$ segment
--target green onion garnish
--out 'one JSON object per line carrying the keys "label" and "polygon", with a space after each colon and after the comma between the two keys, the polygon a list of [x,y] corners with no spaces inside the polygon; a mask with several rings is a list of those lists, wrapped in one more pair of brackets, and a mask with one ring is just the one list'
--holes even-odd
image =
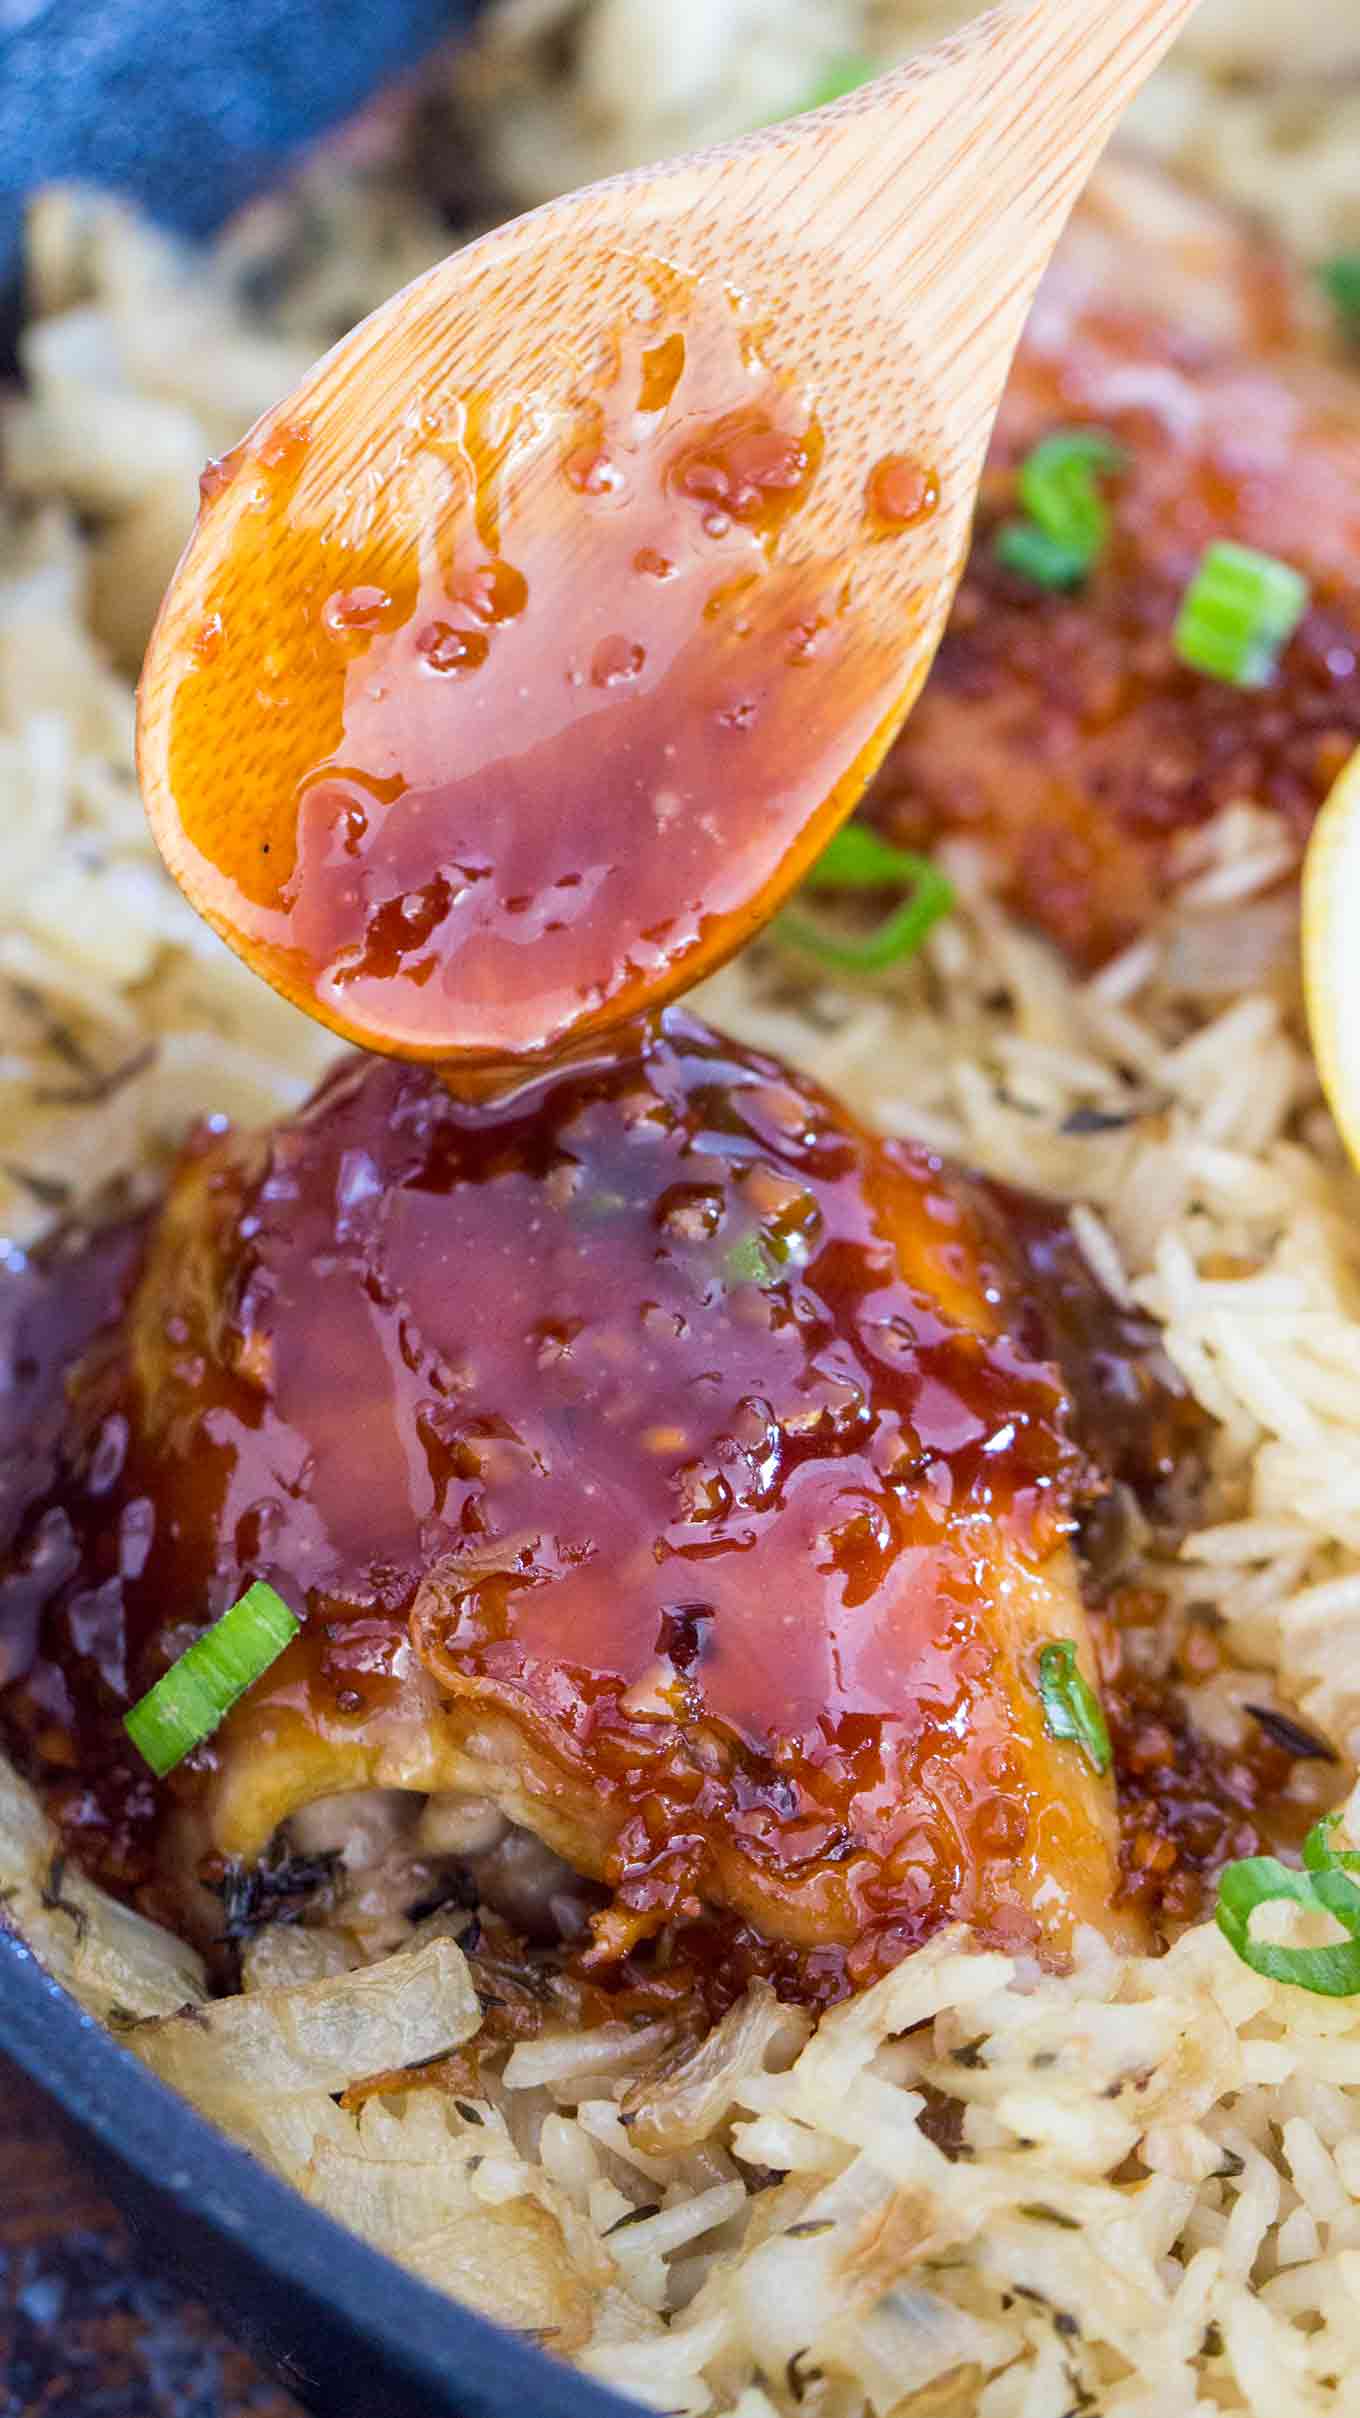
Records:
{"label": "green onion garnish", "polygon": [[1261,687],[1271,678],[1280,651],[1296,629],[1310,600],[1308,582],[1294,569],[1278,559],[1228,540],[1214,540],[1206,549],[1180,607],[1173,633],[1174,649],[1181,663],[1226,683],[1245,688]]}
{"label": "green onion garnish", "polygon": [[[1314,1825],[1303,1847],[1305,1870],[1296,1870],[1267,1855],[1231,1862],[1220,1874],[1216,1922],[1240,1960],[1262,1976],[1328,1997],[1349,1997],[1360,1994],[1360,1889],[1348,1875],[1360,1866],[1360,1853],[1333,1850],[1329,1838],[1338,1818],[1335,1814]],[[1333,1916],[1349,1936],[1345,1941],[1306,1950],[1251,1940],[1251,1917],[1260,1905],[1284,1901]]]}
{"label": "green onion garnish", "polygon": [[1303,1864],[1312,1871],[1333,1870],[1360,1871],[1360,1851],[1334,1848],[1330,1841],[1341,1820],[1340,1811],[1334,1811],[1321,1819],[1309,1832],[1302,1849]]}
{"label": "green onion garnish", "polygon": [[1093,427],[1055,431],[1032,449],[1019,468],[1016,491],[1026,517],[1005,522],[998,531],[993,545],[999,562],[1041,586],[1057,590],[1075,586],[1090,573],[1109,539],[1110,515],[1098,482],[1101,475],[1119,471],[1126,465],[1126,453],[1106,431]]}
{"label": "green onion garnish", "polygon": [[1320,283],[1331,301],[1346,333],[1350,335],[1360,334],[1360,251],[1347,251],[1335,255],[1321,264],[1317,272]]}
{"label": "green onion garnish", "polygon": [[877,65],[861,53],[847,52],[832,56],[819,76],[792,108],[778,118],[761,121],[766,124],[784,123],[786,117],[796,117],[840,100],[870,81],[881,71]]}
{"label": "green onion garnish", "polygon": [[1019,499],[1029,519],[1054,539],[1082,549],[1092,561],[1107,540],[1110,512],[1097,484],[1098,475],[1116,473],[1126,465],[1124,449],[1105,431],[1096,427],[1055,431],[1033,448],[1020,467],[1017,484]]}
{"label": "green onion garnish", "polygon": [[298,1632],[301,1625],[273,1587],[258,1581],[171,1665],[125,1717],[124,1726],[131,1740],[153,1771],[162,1777],[217,1728],[231,1708],[266,1671]]}
{"label": "green onion garnish", "polygon": [[1098,1776],[1108,1771],[1112,1758],[1111,1742],[1101,1706],[1091,1686],[1077,1667],[1075,1641],[1061,1638],[1042,1647],[1038,1660],[1039,1690],[1044,1709],[1047,1735],[1077,1743]]}
{"label": "green onion garnish", "polygon": [[837,833],[804,878],[804,890],[833,894],[889,890],[903,893],[903,902],[869,932],[859,937],[831,931],[819,921],[790,909],[779,916],[773,927],[777,935],[833,967],[861,974],[880,972],[908,957],[919,947],[934,924],[952,909],[955,892],[946,877],[924,856],[894,847],[865,825],[852,823]]}
{"label": "green onion garnish", "polygon": [[995,558],[1005,567],[1041,587],[1059,591],[1077,587],[1085,576],[1090,564],[1084,551],[1053,537],[1033,523],[1016,519],[1001,524],[994,539]]}
{"label": "green onion garnish", "polygon": [[758,1230],[753,1229],[737,1241],[725,1254],[724,1267],[728,1281],[733,1285],[750,1282],[766,1287],[776,1282],[778,1271],[776,1257],[766,1237]]}
{"label": "green onion garnish", "polygon": [[872,79],[879,72],[874,63],[862,54],[847,52],[833,57],[799,106],[799,114],[825,106],[850,94]]}

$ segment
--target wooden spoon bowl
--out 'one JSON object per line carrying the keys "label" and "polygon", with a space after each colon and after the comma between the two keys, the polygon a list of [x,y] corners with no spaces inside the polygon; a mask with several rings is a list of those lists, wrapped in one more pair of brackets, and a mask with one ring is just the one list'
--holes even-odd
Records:
{"label": "wooden spoon bowl", "polygon": [[834,107],[720,149],[603,183],[502,228],[427,273],[358,328],[205,479],[201,516],[153,634],[140,694],[139,755],[149,814],[167,864],[207,919],[286,995],[353,1040],[475,1069],[582,1045],[708,973],[774,910],[857,799],[924,680],[960,572],[985,445],[1026,309],[1061,225],[1122,104],[1170,40],[1194,0],[1045,0],[1005,11]]}

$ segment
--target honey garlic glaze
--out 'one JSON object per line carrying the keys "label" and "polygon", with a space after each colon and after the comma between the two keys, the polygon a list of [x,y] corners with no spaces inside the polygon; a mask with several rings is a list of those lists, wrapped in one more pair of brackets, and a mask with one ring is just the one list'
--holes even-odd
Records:
{"label": "honey garlic glaze", "polygon": [[[270,422],[206,475],[200,521],[185,567],[204,608],[143,700],[141,762],[155,827],[175,874],[216,927],[279,989],[348,1037],[396,1055],[470,1065],[541,1059],[670,998],[743,942],[797,879],[857,796],[922,669],[911,662],[909,608],[887,639],[871,636],[856,608],[854,562],[819,550],[816,503],[824,439],[813,399],[791,392],[770,361],[770,336],[722,286],[638,261],[635,312],[540,394],[431,393],[375,442],[361,475],[338,486],[328,444],[305,418]],[[869,476],[864,503],[865,542],[901,541],[939,502],[930,470],[894,453]]]}
{"label": "honey garlic glaze", "polygon": [[[220,1854],[258,1855],[287,1813],[312,1797],[371,1782],[486,1792],[609,1892],[592,1953],[604,1963],[714,1905],[791,1948],[806,1977],[831,1952],[861,1982],[956,1917],[997,1939],[1062,1948],[1076,1919],[1109,1920],[1117,1883],[1113,1791],[1072,1744],[1046,1736],[1035,1662],[1044,1641],[1086,1635],[1069,1534],[1097,1479],[1073,1440],[1058,1372],[1025,1341],[1025,1286],[983,1195],[923,1149],[872,1140],[813,1085],[673,1011],[629,1042],[479,1103],[457,1100],[434,1072],[381,1060],[346,1062],[300,1115],[259,1139],[207,1133],[186,1151],[158,1218],[5,1293],[15,1419],[0,1515],[0,1715],[81,1860],[146,1907],[166,1909],[177,1825]],[[141,1769],[120,1728],[127,1706],[253,1577],[270,1579],[305,1621],[304,1632],[212,1738],[163,1784]],[[83,1310],[69,1268],[96,1269]]]}

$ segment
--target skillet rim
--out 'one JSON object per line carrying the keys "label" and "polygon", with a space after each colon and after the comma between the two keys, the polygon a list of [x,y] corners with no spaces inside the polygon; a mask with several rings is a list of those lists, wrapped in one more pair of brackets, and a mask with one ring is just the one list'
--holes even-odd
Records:
{"label": "skillet rim", "polygon": [[637,2418],[640,2408],[424,2283],[307,2201],[154,2076],[51,1976],[19,1933],[0,1915],[0,2050],[46,2096],[71,2137],[93,2160],[141,2240],[150,2240],[177,2278],[234,2324],[292,2392],[332,2418],[350,2409],[366,2418],[553,2418]]}

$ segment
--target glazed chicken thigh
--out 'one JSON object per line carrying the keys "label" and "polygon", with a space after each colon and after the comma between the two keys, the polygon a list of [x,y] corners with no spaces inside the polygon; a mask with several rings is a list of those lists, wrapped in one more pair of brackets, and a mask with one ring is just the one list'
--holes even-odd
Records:
{"label": "glazed chicken thigh", "polygon": [[[1098,964],[1141,932],[1163,904],[1179,847],[1216,813],[1247,800],[1272,812],[1298,850],[1329,787],[1360,739],[1360,413],[1353,369],[1323,357],[1320,300],[1263,228],[1126,160],[1114,160],[1096,178],[1043,284],[1001,408],[969,564],[930,680],[877,780],[874,811],[903,844],[931,848],[947,833],[980,845],[1002,895],[1082,966]],[[998,526],[1017,509],[1017,469],[1032,448],[1059,429],[1096,426],[1117,441],[1123,465],[1108,481],[1111,542],[1077,591],[1049,592],[1004,566],[994,550]],[[1312,603],[1268,684],[1243,689],[1186,667],[1173,644],[1177,611],[1206,546],[1226,538],[1282,559],[1309,579]]]}
{"label": "glazed chicken thigh", "polygon": [[[994,1938],[1063,1949],[1078,1921],[1111,1921],[1116,1835],[1111,1783],[1071,1741],[1049,1736],[1036,1666],[1044,1644],[1070,1639],[1090,1668],[1070,1531],[1094,1477],[1074,1442],[1058,1372],[1028,1344],[1016,1273],[980,1193],[922,1149],[871,1140],[809,1083],[674,1013],[646,1038],[478,1107],[457,1101],[430,1070],[347,1061],[301,1114],[263,1137],[200,1136],[144,1233],[112,1238],[85,1314],[59,1271],[73,1365],[63,1400],[29,1348],[28,1476],[10,1470],[10,1539],[0,1589],[7,1721],[81,1855],[144,1903],[192,1908],[186,1866],[204,1855],[256,1859],[297,1808],[359,1785],[464,1792],[496,1805],[608,1893],[594,1921],[600,1960],[716,1906],[808,1959],[834,1949],[866,1976],[956,1917]],[[120,1716],[195,1634],[258,1576],[276,1585],[304,1630],[215,1736],[159,1788],[137,1771]]]}

